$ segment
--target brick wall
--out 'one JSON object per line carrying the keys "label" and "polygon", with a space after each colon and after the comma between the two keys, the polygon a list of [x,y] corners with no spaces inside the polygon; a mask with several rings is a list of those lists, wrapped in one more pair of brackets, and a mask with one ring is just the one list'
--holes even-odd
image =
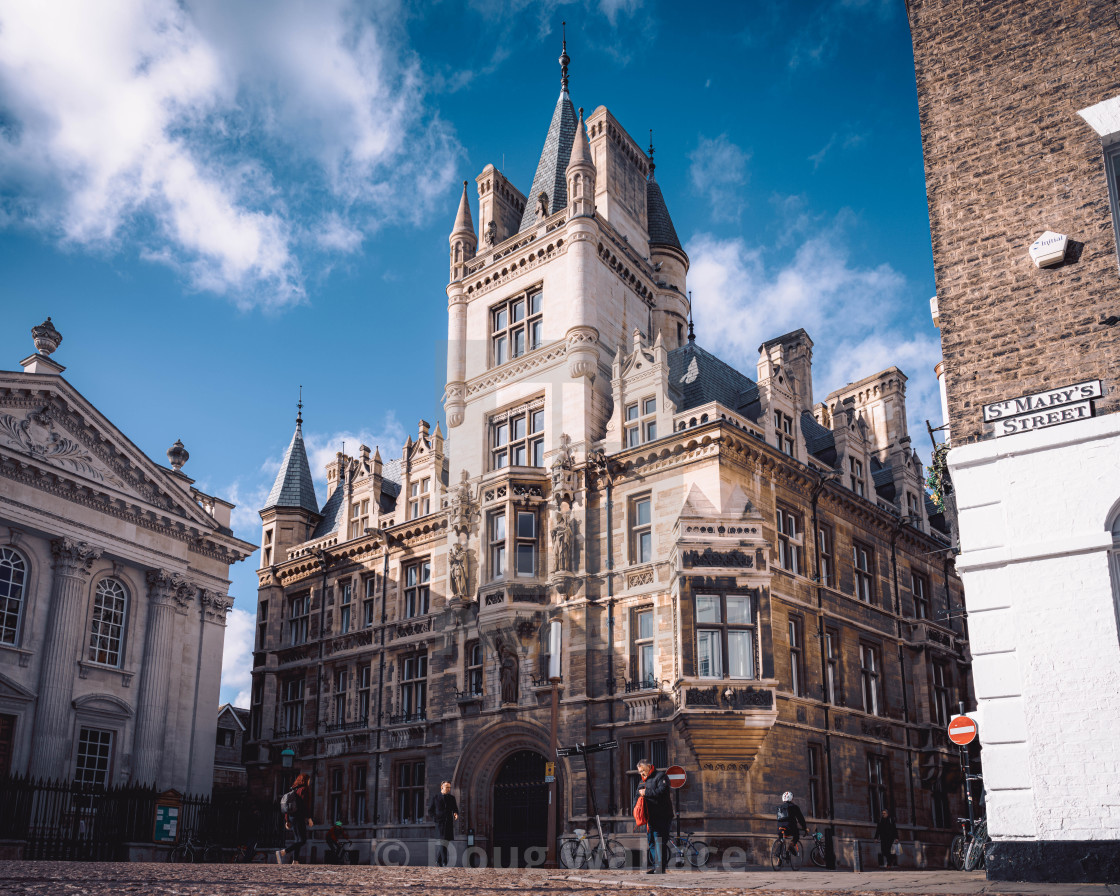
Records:
{"label": "brick wall", "polygon": [[[1120,69],[1115,65],[1120,33],[1115,4],[1106,0],[1043,4],[996,0],[910,0],[908,8],[913,38],[943,352],[953,437],[956,445],[986,437],[981,420],[982,404],[1087,379],[1101,378],[1107,395],[1096,403],[1097,414],[1120,410],[1113,371],[1120,359],[1120,327],[1101,324],[1101,319],[1120,312],[1120,277],[1100,138],[1077,112],[1120,93]],[[1028,256],[1029,245],[1047,229],[1069,235],[1072,245],[1062,266],[1038,270]]]}

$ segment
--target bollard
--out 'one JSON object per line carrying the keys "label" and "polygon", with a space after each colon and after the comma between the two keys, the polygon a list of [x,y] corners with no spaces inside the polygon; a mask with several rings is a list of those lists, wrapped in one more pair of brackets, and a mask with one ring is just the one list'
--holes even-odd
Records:
{"label": "bollard", "polygon": [[853,872],[862,872],[862,856],[858,837],[854,842],[855,848],[855,852],[853,866]]}
{"label": "bollard", "polygon": [[836,858],[834,837],[832,827],[825,830],[824,838],[826,868],[829,870],[836,870]]}

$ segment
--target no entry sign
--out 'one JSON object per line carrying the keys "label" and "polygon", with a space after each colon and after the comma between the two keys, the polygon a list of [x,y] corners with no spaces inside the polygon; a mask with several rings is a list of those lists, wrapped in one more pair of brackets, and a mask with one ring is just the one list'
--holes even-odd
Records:
{"label": "no entry sign", "polygon": [[964,746],[970,743],[976,738],[977,732],[977,727],[975,721],[969,717],[963,715],[955,718],[949,723],[948,730],[948,737],[955,743],[959,745]]}
{"label": "no entry sign", "polygon": [[683,787],[686,782],[686,773],[683,767],[677,766],[672,766],[665,771],[671,788],[676,789]]}

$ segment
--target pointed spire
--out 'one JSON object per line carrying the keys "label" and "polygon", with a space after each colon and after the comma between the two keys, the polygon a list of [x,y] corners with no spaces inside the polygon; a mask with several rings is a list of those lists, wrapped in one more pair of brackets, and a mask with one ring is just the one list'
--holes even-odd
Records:
{"label": "pointed spire", "polygon": [[584,110],[581,106],[578,111],[579,116],[568,166],[568,170],[577,165],[588,164],[593,165],[590,154],[589,142],[584,121]]}
{"label": "pointed spire", "polygon": [[562,81],[562,92],[567,92],[568,88],[568,67],[570,60],[566,50],[566,22],[562,20],[562,52],[559,61],[561,67]]}
{"label": "pointed spire", "polygon": [[520,232],[535,226],[542,218],[557,212],[568,205],[566,173],[577,128],[576,112],[568,93],[567,67],[570,59],[566,53],[566,36],[560,60],[562,71],[562,89],[556,104],[530,191],[527,195],[525,208],[518,230]]}
{"label": "pointed spire", "polygon": [[452,234],[469,233],[473,236],[475,231],[468,198],[468,181],[463,180],[463,191]]}
{"label": "pointed spire", "polygon": [[302,387],[300,387],[300,399],[297,406],[296,428],[281,465],[263,510],[274,508],[297,508],[318,514],[319,509],[302,434]]}

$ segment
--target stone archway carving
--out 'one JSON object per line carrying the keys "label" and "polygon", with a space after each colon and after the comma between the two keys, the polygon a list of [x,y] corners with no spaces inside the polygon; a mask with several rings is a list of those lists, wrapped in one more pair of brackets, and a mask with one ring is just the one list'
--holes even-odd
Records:
{"label": "stone archway carving", "polygon": [[[461,795],[461,812],[465,808],[466,826],[474,828],[476,836],[489,841],[491,834],[493,789],[496,777],[504,761],[520,750],[535,750],[550,759],[549,734],[547,727],[528,721],[496,721],[479,731],[465,744],[452,776],[453,789]],[[567,760],[558,760],[557,767],[558,801],[560,809],[558,821],[558,833],[562,831],[565,820],[571,816],[570,791],[570,771]]]}

